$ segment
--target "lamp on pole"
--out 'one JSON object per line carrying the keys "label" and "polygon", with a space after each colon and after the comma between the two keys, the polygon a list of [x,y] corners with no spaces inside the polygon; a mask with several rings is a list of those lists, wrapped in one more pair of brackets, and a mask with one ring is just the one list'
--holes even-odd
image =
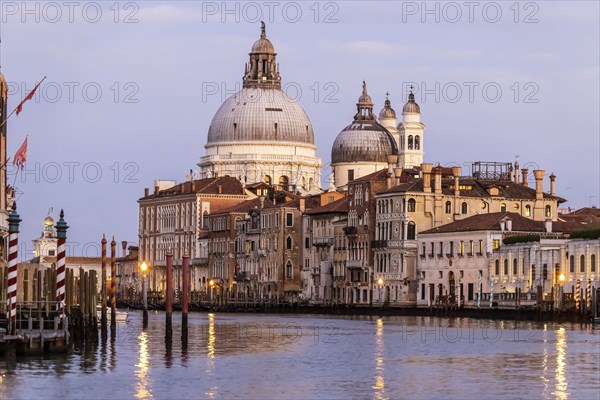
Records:
{"label": "lamp on pole", "polygon": [[146,273],[148,269],[148,264],[145,261],[140,265],[140,269],[142,273],[142,285],[143,307],[143,328],[147,328],[148,324],[148,316],[147,293],[147,284],[146,280],[147,278]]}

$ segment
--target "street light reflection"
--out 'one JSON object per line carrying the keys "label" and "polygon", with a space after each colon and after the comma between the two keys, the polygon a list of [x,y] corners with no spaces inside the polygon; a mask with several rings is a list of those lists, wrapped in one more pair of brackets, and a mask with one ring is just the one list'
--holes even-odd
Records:
{"label": "street light reflection", "polygon": [[[209,322],[208,327],[207,354],[207,378],[214,378],[215,356],[215,344],[216,340],[215,327],[214,314],[209,312],[208,317]],[[214,398],[217,393],[218,387],[214,386],[206,390],[205,395],[209,398]]]}
{"label": "street light reflection", "polygon": [[136,398],[145,399],[152,398],[152,394],[149,388],[150,382],[148,375],[149,369],[149,362],[148,339],[147,332],[142,331],[138,337],[139,345],[139,349],[138,353],[139,355],[137,367],[136,376],[138,379],[136,387],[137,390],[135,396]]}
{"label": "street light reflection", "polygon": [[556,374],[555,378],[556,382],[554,395],[555,395],[557,399],[567,399],[569,395],[567,391],[568,385],[566,378],[566,350],[567,346],[566,335],[566,330],[561,326],[556,332],[556,347],[557,351],[556,368]]}
{"label": "street light reflection", "polygon": [[384,361],[383,356],[384,350],[383,327],[383,319],[379,318],[377,321],[377,325],[375,347],[375,360],[376,364],[375,369],[375,383],[372,387],[375,391],[375,399],[385,399],[384,392],[385,394],[384,367]]}

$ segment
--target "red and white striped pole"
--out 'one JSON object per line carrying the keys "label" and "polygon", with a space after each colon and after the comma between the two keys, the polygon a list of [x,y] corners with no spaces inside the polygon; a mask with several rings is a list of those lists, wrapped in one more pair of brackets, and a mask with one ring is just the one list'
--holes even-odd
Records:
{"label": "red and white striped pole", "polygon": [[8,261],[7,292],[7,307],[8,333],[10,334],[14,333],[13,328],[16,321],[17,284],[18,242],[19,224],[21,220],[18,213],[16,211],[16,201],[13,205],[13,209],[8,218],[9,228],[9,252]]}
{"label": "red and white striped pole", "polygon": [[64,212],[62,209],[60,213],[60,218],[56,225],[58,242],[57,240],[56,287],[57,314],[60,318],[64,318],[65,300],[65,296],[66,258],[66,233],[68,228],[67,224],[64,220]]}
{"label": "red and white striped pole", "polygon": [[592,307],[591,296],[591,279],[588,279],[586,291],[586,306],[587,310],[591,311]]}
{"label": "red and white striped pole", "polygon": [[578,313],[580,310],[580,298],[581,290],[580,281],[581,280],[577,279],[576,284],[575,300],[576,304],[576,309]]}

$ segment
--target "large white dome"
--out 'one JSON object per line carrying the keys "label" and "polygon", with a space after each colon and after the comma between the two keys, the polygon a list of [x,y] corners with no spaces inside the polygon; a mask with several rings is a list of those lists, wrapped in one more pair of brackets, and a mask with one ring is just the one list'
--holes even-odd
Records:
{"label": "large white dome", "polygon": [[281,142],[290,142],[314,145],[314,134],[311,122],[300,104],[280,89],[272,88],[243,88],[224,102],[213,118],[209,128],[207,143],[206,147],[225,142],[251,142],[258,141]]}

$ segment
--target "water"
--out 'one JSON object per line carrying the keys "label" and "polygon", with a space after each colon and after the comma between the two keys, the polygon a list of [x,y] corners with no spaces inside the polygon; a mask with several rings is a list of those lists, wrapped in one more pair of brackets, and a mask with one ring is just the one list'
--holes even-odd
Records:
{"label": "water", "polygon": [[128,323],[119,326],[114,340],[97,346],[75,347],[70,354],[43,358],[20,359],[16,362],[0,361],[0,399],[69,398],[75,399],[92,398],[112,399],[131,398],[299,399],[501,398],[597,399],[600,385],[600,337],[598,329],[574,324],[548,324],[420,317],[339,317],[303,315],[209,314],[195,313],[190,315],[189,343],[187,350],[181,350],[179,314],[174,315],[173,348],[166,347],[164,340],[164,313],[151,313],[147,331],[141,330],[141,313],[131,311]]}

